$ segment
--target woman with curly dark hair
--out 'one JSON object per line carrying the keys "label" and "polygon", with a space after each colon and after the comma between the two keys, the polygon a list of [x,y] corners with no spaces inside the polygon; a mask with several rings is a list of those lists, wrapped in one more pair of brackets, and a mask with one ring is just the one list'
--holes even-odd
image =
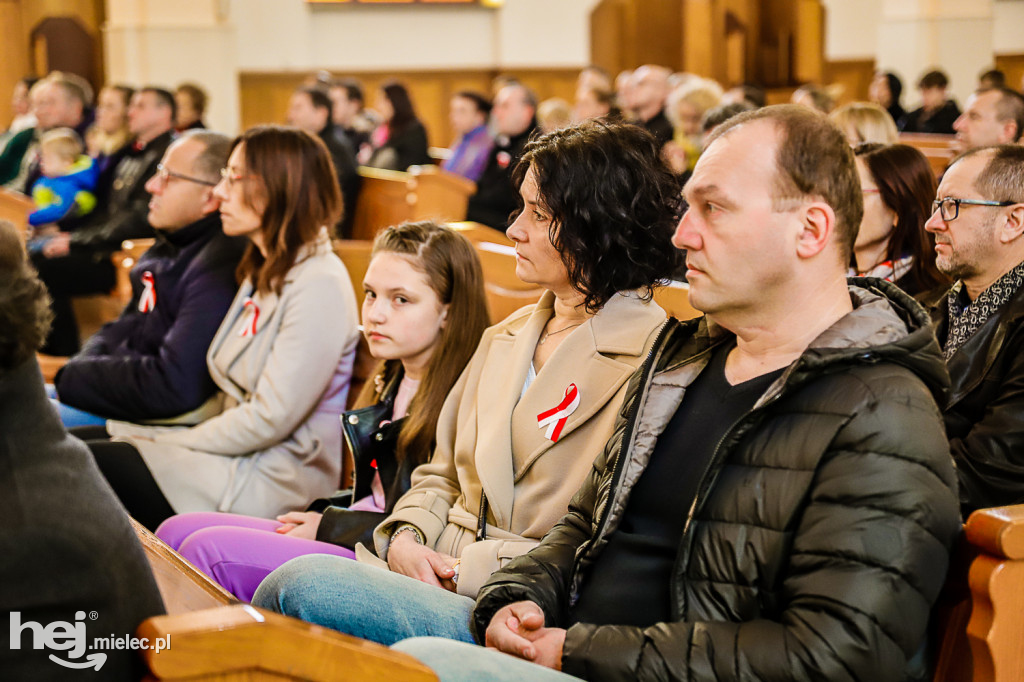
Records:
{"label": "woman with curly dark hair", "polygon": [[433,458],[413,473],[412,486],[373,534],[379,560],[365,551],[357,558],[390,569],[390,573],[337,557],[309,556],[290,561],[268,577],[256,592],[253,603],[386,644],[424,632],[414,629],[420,613],[435,625],[430,632],[470,641],[468,614],[477,591],[489,575],[513,558],[530,550],[564,514],[570,499],[592,468],[593,458],[609,438],[631,376],[644,363],[665,319],[665,312],[651,301],[653,289],[676,268],[679,253],[670,245],[679,186],[659,159],[654,138],[639,127],[593,121],[550,133],[528,144],[515,172],[522,208],[507,233],[516,244],[516,275],[547,290],[537,304],[523,308],[485,332],[477,351],[441,409]]}

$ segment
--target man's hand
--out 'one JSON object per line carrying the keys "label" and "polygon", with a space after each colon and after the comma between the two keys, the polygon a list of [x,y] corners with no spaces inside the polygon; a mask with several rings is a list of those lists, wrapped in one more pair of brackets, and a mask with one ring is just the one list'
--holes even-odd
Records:
{"label": "man's hand", "polygon": [[46,258],[54,258],[66,256],[70,250],[70,233],[59,233],[47,241],[43,247],[42,252]]}
{"label": "man's hand", "polygon": [[322,514],[315,512],[303,512],[293,511],[276,517],[283,525],[276,529],[277,533],[292,537],[296,537],[311,540],[316,540],[316,536],[320,522],[322,518]]}
{"label": "man's hand", "polygon": [[561,670],[561,661],[566,629],[544,627],[544,614],[540,607],[532,601],[520,601],[505,606],[494,615],[485,633],[485,642],[486,646],[524,659],[555,670]]}
{"label": "man's hand", "polygon": [[387,556],[388,564],[391,570],[431,585],[442,587],[454,592],[455,586],[451,579],[455,573],[454,568],[455,558],[435,551],[418,543],[411,532],[403,532],[395,536],[389,546]]}

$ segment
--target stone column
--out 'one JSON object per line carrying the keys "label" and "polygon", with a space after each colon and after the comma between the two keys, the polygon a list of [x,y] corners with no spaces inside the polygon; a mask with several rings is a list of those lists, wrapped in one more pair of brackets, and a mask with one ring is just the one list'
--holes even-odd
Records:
{"label": "stone column", "polygon": [[138,86],[153,84],[173,89],[183,81],[195,82],[208,92],[210,99],[204,119],[210,128],[231,135],[238,133],[240,124],[239,83],[235,29],[229,18],[228,3],[223,0],[107,0],[107,22],[103,30],[106,59],[107,82],[112,83],[122,82]]}

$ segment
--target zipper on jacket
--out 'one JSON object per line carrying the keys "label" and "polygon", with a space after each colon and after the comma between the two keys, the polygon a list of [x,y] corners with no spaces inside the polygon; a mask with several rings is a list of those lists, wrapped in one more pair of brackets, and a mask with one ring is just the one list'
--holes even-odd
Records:
{"label": "zipper on jacket", "polygon": [[717,443],[712,457],[702,473],[698,490],[688,512],[680,540],[679,549],[673,566],[672,577],[673,583],[670,587],[670,611],[675,619],[681,618],[686,605],[679,603],[675,586],[676,578],[688,563],[690,554],[691,528],[692,522],[718,475],[721,470],[722,457],[721,448],[723,443],[736,432],[740,426],[753,424],[753,416],[758,415],[769,406],[777,402],[784,393],[788,379],[796,369],[796,365],[786,370],[784,383],[766,400],[742,416],[730,426]]}
{"label": "zipper on jacket", "polygon": [[601,512],[597,530],[590,539],[579,547],[575,555],[573,564],[571,589],[568,603],[573,605],[578,595],[575,583],[579,573],[579,564],[584,553],[588,551],[601,536],[608,517],[608,510],[613,500],[613,496],[624,465],[623,459],[632,440],[639,409],[649,389],[649,382],[655,366],[655,357],[663,351],[662,344],[670,328],[679,327],[679,322],[674,318],[669,318],[659,332],[644,363],[640,385],[641,394],[630,408],[623,436],[614,465],[608,497]]}

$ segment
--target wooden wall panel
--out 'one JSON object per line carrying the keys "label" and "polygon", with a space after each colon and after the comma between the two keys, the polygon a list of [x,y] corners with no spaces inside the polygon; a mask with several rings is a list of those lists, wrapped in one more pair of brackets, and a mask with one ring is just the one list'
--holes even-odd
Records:
{"label": "wooden wall panel", "polygon": [[[448,103],[452,95],[460,90],[471,89],[490,94],[493,79],[500,74],[514,76],[534,90],[541,101],[550,97],[561,97],[572,103],[578,70],[574,69],[525,69],[504,71],[477,69],[437,71],[346,72],[344,76],[357,78],[362,82],[368,104],[372,106],[376,90],[387,80],[397,79],[406,85],[419,115],[427,129],[430,145],[444,147],[451,143],[453,136],[448,123]],[[244,72],[240,75],[241,123],[242,130],[261,123],[284,123],[290,93],[310,77],[310,72]]]}
{"label": "wooden wall panel", "polygon": [[837,104],[843,104],[856,101],[868,101],[868,90],[876,68],[874,60],[868,59],[866,60],[847,60],[829,61],[825,63],[823,83],[827,85],[838,84],[843,85],[843,91],[837,100]]}
{"label": "wooden wall panel", "polygon": [[683,24],[684,0],[601,0],[591,13],[591,62],[600,65],[614,75],[624,69],[630,69],[649,63],[664,65],[673,70],[682,70],[684,61],[683,48]]}
{"label": "wooden wall panel", "polygon": [[995,55],[995,66],[1006,74],[1008,87],[1020,91],[1024,90],[1024,54],[1016,54],[1012,55]]}

